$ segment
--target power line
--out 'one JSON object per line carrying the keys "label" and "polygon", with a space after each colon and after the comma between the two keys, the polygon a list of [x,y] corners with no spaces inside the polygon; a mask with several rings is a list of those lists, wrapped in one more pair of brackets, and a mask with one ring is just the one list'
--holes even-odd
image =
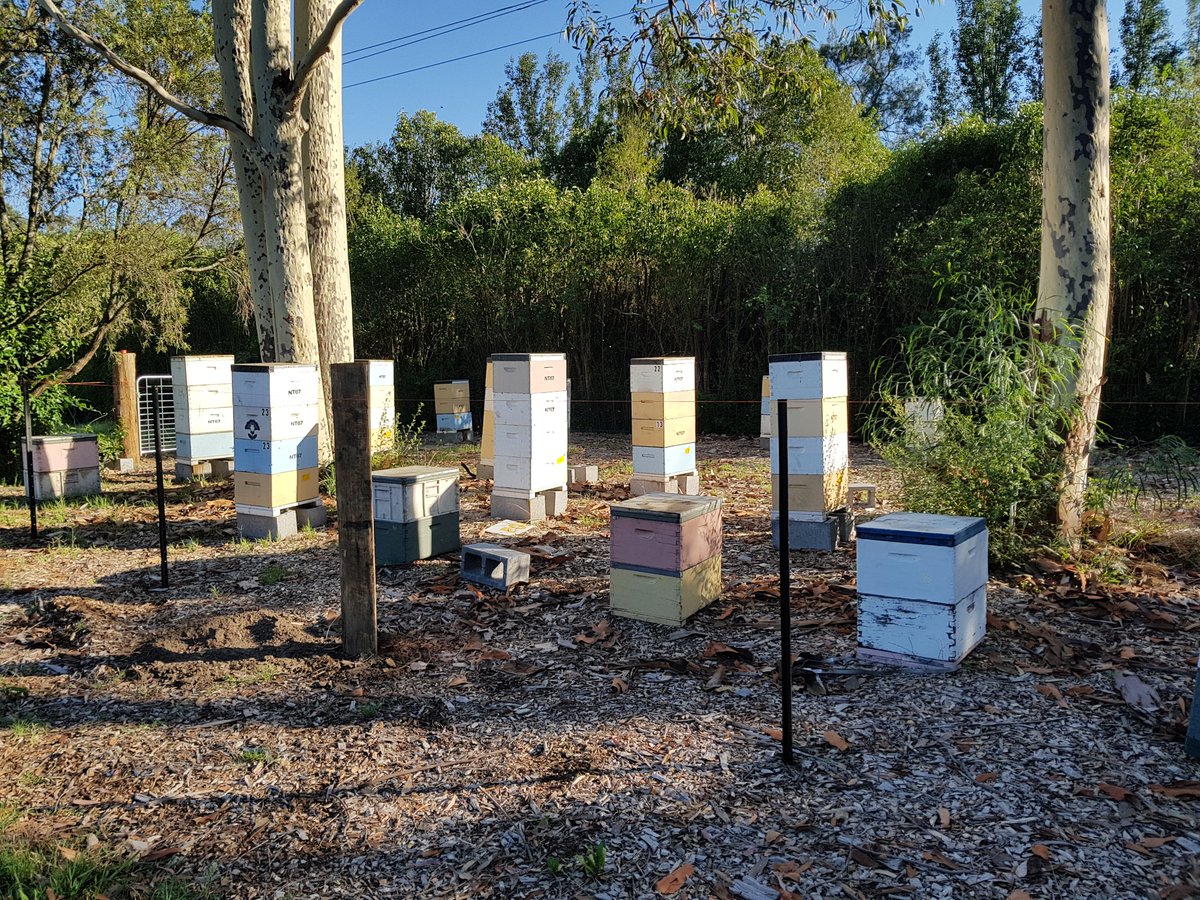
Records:
{"label": "power line", "polygon": [[547,38],[561,35],[562,29],[490,48],[427,64],[344,85],[345,89],[366,85],[393,78],[473,58],[493,52],[511,48]]}
{"label": "power line", "polygon": [[[523,0],[521,2],[437,26],[347,51],[345,55],[363,54],[351,59],[345,59],[345,64],[356,63],[409,46],[440,37],[477,25],[484,23],[549,2],[549,0]],[[376,50],[371,53],[365,53],[369,50]]]}

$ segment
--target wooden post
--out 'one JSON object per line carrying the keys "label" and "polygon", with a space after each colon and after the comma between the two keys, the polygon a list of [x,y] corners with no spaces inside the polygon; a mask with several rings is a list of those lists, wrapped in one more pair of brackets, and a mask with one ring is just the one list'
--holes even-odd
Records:
{"label": "wooden post", "polygon": [[368,363],[364,361],[331,364],[331,389],[333,420],[341,582],[341,598],[344,653],[349,656],[361,656],[377,653],[377,625],[375,559],[371,473]]}
{"label": "wooden post", "polygon": [[113,375],[114,407],[118,426],[123,430],[123,443],[122,456],[137,461],[140,451],[137,387],[136,354],[121,351],[114,354]]}

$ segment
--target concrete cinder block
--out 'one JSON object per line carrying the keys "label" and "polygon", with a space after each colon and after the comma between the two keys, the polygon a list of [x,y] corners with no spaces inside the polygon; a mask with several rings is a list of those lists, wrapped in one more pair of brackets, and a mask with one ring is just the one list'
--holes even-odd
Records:
{"label": "concrete cinder block", "polygon": [[515,585],[530,580],[530,554],[486,543],[477,543],[463,546],[461,557],[461,577],[465,580],[498,590],[506,591]]}
{"label": "concrete cinder block", "polygon": [[232,477],[234,470],[233,458],[208,461],[212,471],[212,477],[225,479]]}
{"label": "concrete cinder block", "polygon": [[298,529],[309,528],[315,529],[325,527],[327,520],[327,512],[323,502],[318,501],[314,504],[296,507],[294,511]]}
{"label": "concrete cinder block", "polygon": [[490,464],[479,463],[476,469],[476,476],[478,480],[492,480],[494,477],[494,466]]}
{"label": "concrete cinder block", "polygon": [[555,491],[542,492],[545,499],[545,508],[547,517],[555,517],[563,515],[566,511],[568,499],[568,493],[565,487]]}
{"label": "concrete cinder block", "polygon": [[850,483],[847,490],[847,504],[870,512],[876,508],[876,485],[872,483]]}
{"label": "concrete cinder block", "polygon": [[111,471],[123,474],[130,474],[136,471],[136,463],[132,458],[124,457],[112,459],[106,467]]}
{"label": "concrete cinder block", "polygon": [[[839,535],[839,518],[831,515],[823,521],[806,521],[788,520],[789,546],[790,550],[816,550],[832,552],[836,549]],[[773,518],[771,523],[772,535],[772,547],[779,549],[779,519]]]}
{"label": "concrete cinder block", "polygon": [[513,497],[493,492],[491,498],[491,516],[497,518],[531,522],[542,521],[547,517],[547,507],[546,494],[539,494],[531,498]]}
{"label": "concrete cinder block", "polygon": [[636,497],[649,493],[674,493],[690,495],[699,495],[699,485],[698,472],[665,476],[636,474],[632,478],[630,484],[630,495]]}
{"label": "concrete cinder block", "polygon": [[576,485],[599,482],[598,466],[592,465],[576,465],[568,467],[568,485]]}
{"label": "concrete cinder block", "polygon": [[188,462],[177,461],[175,465],[175,480],[182,482],[186,482],[198,478],[207,477],[212,474],[212,467],[209,462],[187,463]]}
{"label": "concrete cinder block", "polygon": [[237,518],[239,536],[246,540],[272,539],[277,540],[293,536],[298,533],[297,513],[295,509],[287,509],[276,515],[262,515],[243,513],[238,513]]}

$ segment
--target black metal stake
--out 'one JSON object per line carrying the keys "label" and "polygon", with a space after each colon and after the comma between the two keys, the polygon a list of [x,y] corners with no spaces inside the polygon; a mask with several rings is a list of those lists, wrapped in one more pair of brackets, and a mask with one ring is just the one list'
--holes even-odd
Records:
{"label": "black metal stake", "polygon": [[32,428],[31,405],[28,382],[22,382],[23,406],[25,430],[25,451],[24,455],[26,496],[30,520],[30,539],[32,543],[38,541],[37,508],[37,501],[35,487],[34,458],[32,438]]}
{"label": "black metal stake", "polygon": [[165,590],[168,586],[167,543],[167,533],[160,419],[160,401],[158,385],[153,385],[151,391],[153,426],[156,468],[156,487],[158,510],[158,520],[160,559],[160,587]]}
{"label": "black metal stake", "polygon": [[793,741],[793,722],[790,587],[789,480],[788,427],[787,422],[787,400],[778,400],[776,412],[777,468],[778,525],[780,561],[779,591],[780,597],[781,663],[780,671],[782,692],[782,752],[785,765],[794,765]]}

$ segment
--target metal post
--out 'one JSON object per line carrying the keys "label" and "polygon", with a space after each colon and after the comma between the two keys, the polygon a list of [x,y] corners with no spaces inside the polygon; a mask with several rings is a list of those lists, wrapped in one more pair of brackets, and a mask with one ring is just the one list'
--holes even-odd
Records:
{"label": "metal post", "polygon": [[24,421],[25,427],[25,451],[24,456],[26,496],[30,520],[30,540],[35,543],[38,539],[37,508],[37,501],[35,489],[34,457],[32,439],[32,424],[30,396],[28,382],[23,381],[22,386]]}
{"label": "metal post", "polygon": [[779,586],[780,604],[782,714],[782,752],[785,765],[794,766],[792,708],[792,668],[790,590],[789,471],[787,401],[782,399],[777,402],[776,430],[778,471],[777,478],[778,515],[780,566]]}
{"label": "metal post", "polygon": [[158,385],[153,385],[151,397],[155,453],[156,481],[160,559],[160,587],[165,590],[168,586],[167,543],[167,533],[160,420],[160,401]]}

